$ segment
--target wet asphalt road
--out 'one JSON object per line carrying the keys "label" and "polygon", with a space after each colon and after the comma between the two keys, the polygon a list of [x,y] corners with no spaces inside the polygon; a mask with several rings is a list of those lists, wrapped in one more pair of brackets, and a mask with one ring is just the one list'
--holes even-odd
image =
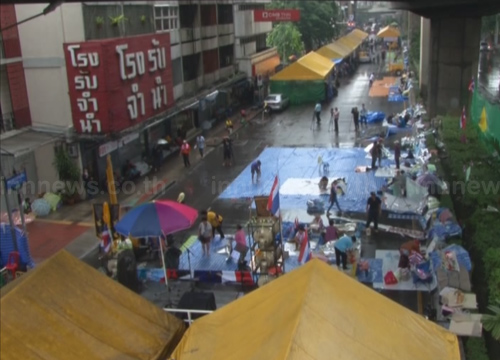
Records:
{"label": "wet asphalt road", "polygon": [[[212,208],[224,217],[224,232],[234,233],[236,224],[245,224],[249,221],[251,199],[218,199],[220,183],[230,184],[266,147],[343,147],[366,146],[362,139],[380,133],[380,127],[376,125],[364,129],[358,137],[355,133],[350,112],[352,107],[365,103],[368,111],[382,111],[387,114],[403,110],[403,103],[389,103],[386,98],[372,98],[368,97],[369,85],[368,76],[372,71],[381,76],[376,65],[366,64],[360,66],[356,74],[349,79],[343,81],[338,96],[329,104],[323,105],[321,128],[313,131],[311,127],[312,114],[314,105],[291,107],[282,113],[273,115],[272,119],[255,121],[254,125],[238,130],[234,142],[234,162],[232,167],[227,168],[222,166],[222,150],[220,146],[210,149],[204,160],[191,168],[185,170],[185,174],[160,198],[176,199],[180,192],[186,193],[186,204],[198,209]],[[398,249],[402,241],[400,235],[384,234],[379,233],[362,239],[363,257],[374,258],[376,249]],[[415,311],[423,306],[421,301],[418,305],[416,292],[393,292],[386,293],[388,297]],[[338,107],[340,112],[339,135],[335,136],[333,132],[328,132],[329,111],[330,107]],[[186,235],[197,233],[195,228],[183,234],[177,234],[178,239],[185,239]],[[411,228],[412,223],[400,221],[397,225]],[[424,293],[423,302],[425,306],[427,297]],[[357,213],[357,217],[363,216]]]}

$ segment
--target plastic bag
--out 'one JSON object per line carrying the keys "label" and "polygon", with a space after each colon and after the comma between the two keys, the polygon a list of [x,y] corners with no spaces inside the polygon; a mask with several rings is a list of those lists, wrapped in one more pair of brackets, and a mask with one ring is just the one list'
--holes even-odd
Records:
{"label": "plastic bag", "polygon": [[398,281],[395,275],[392,271],[389,271],[385,274],[384,279],[384,283],[387,285],[394,285],[398,283]]}

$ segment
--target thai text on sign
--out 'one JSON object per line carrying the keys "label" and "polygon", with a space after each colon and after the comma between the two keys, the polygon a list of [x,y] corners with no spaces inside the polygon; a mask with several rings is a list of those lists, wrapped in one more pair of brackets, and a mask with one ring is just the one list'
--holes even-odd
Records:
{"label": "thai text on sign", "polygon": [[291,21],[295,22],[296,21],[300,21],[300,10],[290,9],[292,10],[286,10],[254,10],[254,22],[274,22]]}

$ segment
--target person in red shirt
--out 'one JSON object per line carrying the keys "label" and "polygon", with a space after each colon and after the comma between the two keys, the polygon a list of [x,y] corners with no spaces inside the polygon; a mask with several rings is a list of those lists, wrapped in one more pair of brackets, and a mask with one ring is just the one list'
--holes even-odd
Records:
{"label": "person in red shirt", "polygon": [[180,151],[183,158],[185,168],[190,167],[190,163],[189,156],[191,149],[191,148],[189,144],[186,140],[184,140],[181,146],[181,151]]}

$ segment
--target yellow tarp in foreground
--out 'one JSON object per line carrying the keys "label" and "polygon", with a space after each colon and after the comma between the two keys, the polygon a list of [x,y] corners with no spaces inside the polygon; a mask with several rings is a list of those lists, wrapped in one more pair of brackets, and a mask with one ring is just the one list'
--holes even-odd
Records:
{"label": "yellow tarp in foreground", "polygon": [[346,359],[393,360],[419,360],[424,359],[459,360],[460,356],[457,336],[396,303],[319,260],[312,260],[303,266],[222,308],[194,322],[188,330],[173,354],[171,359],[180,360],[219,359],[230,360],[270,359],[274,360],[291,359],[325,360]]}
{"label": "yellow tarp in foreground", "polygon": [[62,251],[2,289],[1,294],[1,359],[57,359],[66,360],[97,359],[145,359],[164,359],[168,357],[183,335],[185,328],[182,322],[126,288],[77,259],[65,251]]}
{"label": "yellow tarp in foreground", "polygon": [[270,81],[288,81],[319,80],[324,80],[334,67],[334,63],[330,60],[314,52],[310,52],[305,55],[273,76]]}
{"label": "yellow tarp in foreground", "polygon": [[400,32],[399,30],[395,28],[390,26],[386,26],[377,33],[377,37],[384,38],[395,38],[400,36]]}

